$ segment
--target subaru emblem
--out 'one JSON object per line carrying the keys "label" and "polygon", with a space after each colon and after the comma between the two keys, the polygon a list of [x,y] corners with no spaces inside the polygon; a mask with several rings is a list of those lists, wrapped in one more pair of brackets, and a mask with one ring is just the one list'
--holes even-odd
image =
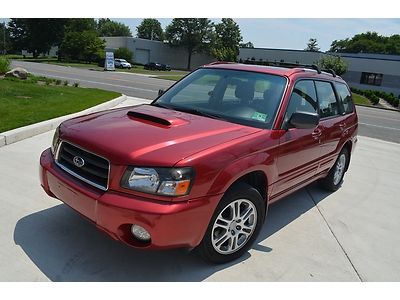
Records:
{"label": "subaru emblem", "polygon": [[74,165],[80,168],[83,166],[84,166],[85,162],[84,159],[78,156],[75,156],[73,159],[73,161]]}

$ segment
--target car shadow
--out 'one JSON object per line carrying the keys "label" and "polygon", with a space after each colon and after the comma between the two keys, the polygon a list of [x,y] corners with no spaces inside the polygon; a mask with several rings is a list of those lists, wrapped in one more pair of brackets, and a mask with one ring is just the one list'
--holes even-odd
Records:
{"label": "car shadow", "polygon": [[[245,261],[252,256],[248,251],[243,257],[230,263],[219,265],[210,264],[204,261],[193,252],[181,249],[158,251],[145,251],[132,248],[111,239],[96,229],[94,225],[65,205],[61,204],[24,217],[17,222],[14,232],[14,240],[23,250],[41,271],[52,281],[197,281],[201,281],[219,271]],[[274,250],[266,246],[268,242],[267,238],[311,209],[317,203],[327,197],[329,193],[323,192],[314,184],[295,193],[270,206],[267,220],[264,224],[259,236],[253,246],[254,251],[270,252]],[[314,201],[309,197],[312,193]]]}

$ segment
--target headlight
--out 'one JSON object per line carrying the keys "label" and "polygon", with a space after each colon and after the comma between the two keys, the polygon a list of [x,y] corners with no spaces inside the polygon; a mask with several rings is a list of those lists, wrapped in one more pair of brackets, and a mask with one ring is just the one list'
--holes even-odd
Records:
{"label": "headlight", "polygon": [[169,196],[180,196],[188,194],[194,177],[194,173],[193,169],[189,167],[179,168],[155,168],[133,167],[128,167],[121,181],[121,185],[122,187],[146,193],[157,194]]}
{"label": "headlight", "polygon": [[53,138],[51,147],[51,151],[53,155],[54,156],[57,150],[59,142],[59,126],[58,126],[55,131]]}

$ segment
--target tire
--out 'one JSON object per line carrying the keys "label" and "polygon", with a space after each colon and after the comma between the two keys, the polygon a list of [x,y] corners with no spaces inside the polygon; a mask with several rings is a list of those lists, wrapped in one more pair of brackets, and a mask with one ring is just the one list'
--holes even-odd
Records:
{"label": "tire", "polygon": [[245,183],[239,183],[228,190],[221,200],[216,209],[211,220],[201,243],[196,249],[203,258],[207,261],[215,263],[225,263],[236,259],[243,255],[251,246],[258,235],[264,221],[265,215],[265,201],[257,190],[251,186]]}
{"label": "tire", "polygon": [[335,163],[330,170],[328,174],[325,178],[321,180],[321,183],[322,187],[329,191],[337,191],[341,185],[344,176],[346,171],[346,168],[349,162],[349,153],[347,149],[343,148],[341,152],[339,154],[337,159]]}

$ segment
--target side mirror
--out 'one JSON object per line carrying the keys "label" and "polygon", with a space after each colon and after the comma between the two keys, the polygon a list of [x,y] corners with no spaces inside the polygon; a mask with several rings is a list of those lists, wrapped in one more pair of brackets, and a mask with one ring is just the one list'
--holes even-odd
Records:
{"label": "side mirror", "polygon": [[303,129],[308,129],[315,128],[319,123],[320,116],[316,113],[302,112],[296,112],[294,113],[293,113],[289,121],[289,125],[290,124],[296,128]]}
{"label": "side mirror", "polygon": [[164,95],[165,90],[163,89],[159,89],[158,93],[158,97],[162,95],[163,93]]}

